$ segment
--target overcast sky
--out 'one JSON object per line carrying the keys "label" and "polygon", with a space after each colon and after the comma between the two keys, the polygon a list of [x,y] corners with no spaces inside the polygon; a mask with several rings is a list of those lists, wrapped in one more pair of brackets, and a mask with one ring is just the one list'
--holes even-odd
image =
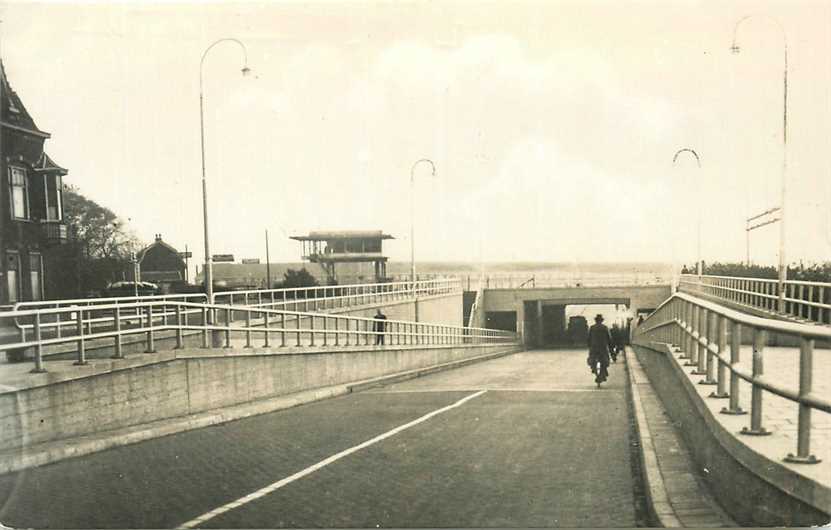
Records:
{"label": "overcast sky", "polygon": [[[409,260],[410,168],[418,158],[431,158],[438,169],[434,180],[426,164],[416,170],[416,257],[425,260],[523,261],[695,260],[696,222],[700,214],[705,260],[742,260],[745,254],[745,218],[778,204],[782,169],[783,38],[771,16],[784,26],[790,51],[787,251],[788,261],[828,259],[831,253],[831,13],[828,2],[622,1],[602,2],[316,2],[177,4],[4,3],[0,8],[2,55],[10,81],[40,128],[52,133],[47,152],[70,172],[65,181],[122,216],[145,242],[159,232],[173,246],[192,249],[198,262],[203,257],[199,127],[199,66],[201,53],[216,39],[234,36],[246,44],[252,76],[241,77],[242,56],[239,48],[226,42],[210,51],[205,66],[207,172],[212,253],[264,258],[264,229],[270,229],[272,261],[298,261],[301,246],[286,236],[315,229],[381,229],[396,236],[386,249],[393,260]],[[751,253],[754,260],[775,263],[779,229],[774,225],[752,232]],[[686,146],[701,154],[701,170],[685,155],[672,167],[673,153]],[[739,27],[739,55],[729,52],[736,20],[757,14]]]}

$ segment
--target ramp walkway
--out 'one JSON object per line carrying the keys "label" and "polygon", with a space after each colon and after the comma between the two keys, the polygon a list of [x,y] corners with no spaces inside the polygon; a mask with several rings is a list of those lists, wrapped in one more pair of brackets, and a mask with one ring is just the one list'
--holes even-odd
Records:
{"label": "ramp walkway", "polygon": [[0,477],[0,521],[14,527],[201,528],[304,527],[633,527],[642,522],[643,510],[637,506],[631,465],[630,436],[624,366],[613,365],[609,384],[597,391],[581,351],[541,351],[521,353],[445,372],[217,426],[185,432]]}

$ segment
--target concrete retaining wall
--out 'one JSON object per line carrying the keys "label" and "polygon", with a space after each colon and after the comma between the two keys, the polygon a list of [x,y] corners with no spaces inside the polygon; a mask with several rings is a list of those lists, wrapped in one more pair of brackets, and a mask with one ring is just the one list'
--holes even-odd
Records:
{"label": "concrete retaining wall", "polygon": [[224,350],[197,350],[146,357],[147,361],[137,359],[121,361],[108,371],[29,388],[0,393],[0,447],[6,450],[75,437],[211,410],[331,385],[343,384],[508,350],[517,351],[517,345],[505,344],[486,346],[462,345],[381,347],[335,351],[280,352],[241,353]]}
{"label": "concrete retaining wall", "polygon": [[738,440],[735,434],[726,430],[712,415],[711,411],[702,401],[689,379],[669,352],[640,346],[632,346],[650,381],[673,420],[679,427],[698,465],[708,470],[709,483],[715,496],[734,519],[744,526],[807,526],[827,524],[830,516],[817,506],[822,502],[816,483],[757,453]]}

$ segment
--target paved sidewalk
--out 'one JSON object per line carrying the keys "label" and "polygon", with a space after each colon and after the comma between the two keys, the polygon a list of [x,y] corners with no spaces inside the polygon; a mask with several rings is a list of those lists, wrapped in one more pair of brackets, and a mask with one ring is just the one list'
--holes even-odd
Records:
{"label": "paved sidewalk", "polygon": [[737,525],[710,494],[700,470],[685,444],[682,437],[650,383],[635,354],[629,349],[626,356],[632,389],[632,398],[639,427],[643,466],[653,510],[659,523],[668,527],[732,527]]}

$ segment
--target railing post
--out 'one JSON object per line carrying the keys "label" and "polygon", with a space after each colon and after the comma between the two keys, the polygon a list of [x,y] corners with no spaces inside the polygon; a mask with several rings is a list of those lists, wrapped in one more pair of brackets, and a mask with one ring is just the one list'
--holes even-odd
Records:
{"label": "railing post", "polygon": [[681,351],[680,355],[677,357],[680,359],[690,359],[689,337],[688,328],[689,330],[691,306],[689,302],[682,300],[680,304],[681,323],[680,330],[681,335],[679,339],[679,344]]}
{"label": "railing post", "polygon": [[251,310],[247,309],[245,313],[246,315],[245,321],[246,331],[246,336],[245,334],[246,342],[244,348],[252,348],[252,342],[251,319]]}
{"label": "railing post", "polygon": [[309,319],[310,319],[309,328],[310,346],[315,346],[315,316],[310,314]]}
{"label": "railing post", "polygon": [[778,304],[777,311],[781,314],[786,313],[786,302],[785,300],[786,296],[787,284],[781,281],[779,281],[777,285]]}
{"label": "railing post", "polygon": [[36,342],[35,361],[35,367],[29,372],[34,373],[42,373],[46,372],[43,363],[43,347],[42,340],[41,317],[40,312],[36,312],[34,320],[34,337]]}
{"label": "railing post", "polygon": [[176,349],[183,349],[184,345],[183,336],[183,313],[181,305],[177,304],[176,306],[176,323],[177,327],[176,332]]}
{"label": "railing post", "polygon": [[121,316],[120,307],[116,306],[114,310],[115,338],[114,338],[115,354],[110,358],[119,359],[124,357],[122,349],[121,332]]}
{"label": "railing post", "polygon": [[82,309],[79,307],[76,314],[76,331],[78,338],[77,342],[78,354],[78,358],[74,365],[84,365],[88,364],[85,357],[85,350],[84,327]]}
{"label": "railing post", "polygon": [[224,348],[231,348],[231,332],[232,314],[232,310],[230,306],[225,309],[225,328],[224,332],[225,340]]}
{"label": "railing post", "polygon": [[266,348],[270,347],[270,331],[269,314],[267,311],[263,313],[264,337],[263,342],[263,346]]}
{"label": "railing post", "polygon": [[208,308],[204,306],[201,310],[202,341],[202,348],[210,348],[210,344],[208,340]]}
{"label": "railing post", "polygon": [[296,321],[296,346],[301,346],[301,330],[300,315],[295,315]]}
{"label": "railing post", "polygon": [[[822,461],[810,453],[811,421],[811,407],[805,403],[799,402],[797,454],[789,453],[784,460],[793,463],[815,464]],[[800,399],[807,399],[812,391],[813,359],[814,340],[802,338],[800,346],[800,372],[799,395]]]}
{"label": "railing post", "polygon": [[731,329],[730,334],[730,376],[729,407],[721,409],[721,413],[731,415],[742,415],[747,413],[740,406],[739,402],[740,382],[739,376],[734,370],[739,367],[742,336],[742,326],[739,322],[731,321],[730,324]]}
{"label": "railing post", "polygon": [[146,348],[145,353],[155,353],[154,333],[153,329],[152,314],[153,305],[148,305],[146,309],[147,318],[148,324],[148,330],[146,336]]}
{"label": "railing post", "polygon": [[281,338],[281,342],[280,347],[285,347],[286,345],[286,320],[285,313],[281,312],[280,314],[281,328],[281,333],[280,331]]}
{"label": "railing post", "polygon": [[753,361],[752,365],[753,371],[751,394],[751,424],[750,428],[745,427],[741,430],[741,434],[761,436],[771,434],[771,432],[765,429],[762,424],[763,389],[757,383],[757,379],[761,378],[764,374],[763,354],[767,338],[767,333],[765,329],[755,328],[753,340]]}
{"label": "railing post", "polygon": [[697,357],[697,363],[695,369],[690,373],[693,375],[706,375],[707,343],[708,345],[708,319],[709,311],[705,308],[699,308],[697,320],[698,336],[696,341]]}
{"label": "railing post", "polygon": [[327,331],[328,327],[327,322],[327,318],[324,313],[321,318],[322,318],[322,343],[323,347],[328,345],[327,336]]}
{"label": "railing post", "polygon": [[707,385],[716,385],[717,383],[715,376],[715,355],[712,351],[712,347],[715,341],[714,338],[718,336],[718,332],[716,328],[718,315],[713,311],[709,311],[706,335],[707,343],[705,350],[706,358],[705,379],[701,380],[698,384]]}
{"label": "railing post", "polygon": [[717,372],[717,390],[708,396],[712,398],[726,398],[730,395],[727,392],[727,367],[722,358],[726,354],[727,344],[727,317],[720,315],[718,317],[717,342],[718,351]]}
{"label": "railing post", "polygon": [[687,361],[684,365],[689,367],[691,366],[696,367],[698,364],[698,351],[699,323],[700,307],[691,303],[691,319],[689,335],[689,357]]}
{"label": "railing post", "polygon": [[339,332],[339,324],[340,318],[336,316],[334,318],[334,343],[335,347],[340,345]]}

